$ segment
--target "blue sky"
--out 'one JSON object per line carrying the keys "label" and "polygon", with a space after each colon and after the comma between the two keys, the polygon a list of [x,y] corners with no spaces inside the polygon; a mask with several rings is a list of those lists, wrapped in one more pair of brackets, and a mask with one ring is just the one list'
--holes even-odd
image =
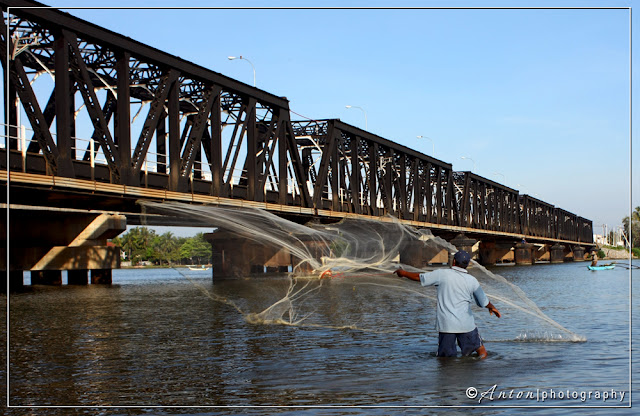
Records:
{"label": "blue sky", "polygon": [[[255,65],[257,87],[289,99],[291,111],[313,119],[337,118],[364,129],[364,112],[345,105],[361,106],[366,112],[370,132],[420,151],[452,164],[455,170],[471,171],[594,221],[597,232],[603,223],[614,228],[630,210],[630,45],[629,9],[469,9],[464,7],[555,7],[634,7],[634,1],[585,1],[581,2],[505,1],[324,2],[280,1],[272,2],[158,1],[92,1],[91,6],[161,6],[168,7],[247,6],[355,6],[463,7],[458,9],[340,9],[126,10],[65,10],[74,15],[243,82],[253,84],[253,71],[248,62],[227,60],[227,55],[245,56]],[[85,1],[42,0],[45,4],[58,7],[88,5]],[[637,169],[633,173],[634,184],[633,207],[640,206],[640,176]],[[433,140],[418,139],[419,134]]]}

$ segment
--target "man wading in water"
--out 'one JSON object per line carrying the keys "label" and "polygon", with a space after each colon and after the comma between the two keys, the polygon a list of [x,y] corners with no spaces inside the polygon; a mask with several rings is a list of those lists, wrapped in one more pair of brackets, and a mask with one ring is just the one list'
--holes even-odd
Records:
{"label": "man wading in water", "polygon": [[500,319],[500,313],[489,301],[476,278],[470,275],[467,270],[470,260],[470,254],[461,250],[454,255],[452,268],[425,273],[408,272],[398,268],[394,273],[399,276],[420,282],[422,286],[437,286],[437,305],[436,328],[439,332],[438,357],[457,357],[456,340],[464,356],[468,356],[475,350],[481,359],[486,358],[487,352],[480,338],[471,309],[471,304],[474,300],[478,306],[487,308],[490,314],[494,314]]}

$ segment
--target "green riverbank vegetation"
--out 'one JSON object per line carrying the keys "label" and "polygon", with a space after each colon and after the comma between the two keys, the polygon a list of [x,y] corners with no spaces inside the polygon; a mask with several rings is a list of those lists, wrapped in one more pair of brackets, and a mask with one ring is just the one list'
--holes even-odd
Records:
{"label": "green riverbank vegetation", "polygon": [[631,247],[634,257],[640,257],[640,206],[637,206],[630,216],[626,216],[622,221],[624,229],[624,235],[627,242]]}
{"label": "green riverbank vegetation", "polygon": [[145,227],[136,227],[113,239],[112,243],[121,248],[123,261],[131,262],[131,266],[145,265],[162,266],[168,266],[188,264],[210,264],[212,256],[211,246],[204,238],[204,233],[199,233],[192,237],[178,237],[169,232],[158,234],[152,229]]}

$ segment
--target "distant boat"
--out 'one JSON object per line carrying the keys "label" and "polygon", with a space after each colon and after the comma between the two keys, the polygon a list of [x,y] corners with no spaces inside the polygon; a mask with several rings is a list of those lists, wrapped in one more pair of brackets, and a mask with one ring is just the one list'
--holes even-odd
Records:
{"label": "distant boat", "polygon": [[205,267],[204,265],[200,266],[188,266],[189,270],[196,271],[206,271],[210,269],[209,267]]}
{"label": "distant boat", "polygon": [[615,265],[616,264],[609,264],[611,265],[593,266],[588,266],[589,270],[595,271],[598,270],[609,270],[614,269]]}

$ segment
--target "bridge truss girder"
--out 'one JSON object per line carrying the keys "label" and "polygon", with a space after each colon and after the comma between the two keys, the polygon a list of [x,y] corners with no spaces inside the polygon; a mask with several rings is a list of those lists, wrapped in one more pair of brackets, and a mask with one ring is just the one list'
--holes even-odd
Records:
{"label": "bridge truss girder", "polygon": [[[0,158],[0,168],[131,186],[151,188],[371,216],[389,215],[416,222],[588,242],[592,242],[590,221],[468,172],[454,172],[451,165],[337,120],[291,121],[288,101],[53,9],[21,8],[39,4],[26,0],[0,0],[3,16],[0,32],[0,55],[9,86],[4,102],[9,111],[4,151],[9,151],[9,166],[4,166],[6,157]],[[31,131],[26,140],[19,133],[19,114],[26,114]]]}
{"label": "bridge truss girder", "polygon": [[309,172],[309,177],[314,178],[312,195],[315,208],[375,216],[391,215],[399,218],[431,223],[456,225],[451,203],[453,194],[452,169],[451,165],[336,120],[296,121],[292,123],[299,145],[307,161],[305,167]]}
{"label": "bridge truss girder", "polygon": [[[22,111],[27,114],[34,138],[29,144],[28,153],[45,158],[46,172],[68,177],[85,177],[87,169],[77,168],[78,162],[90,159],[89,146],[82,156],[77,145],[82,116],[89,120],[87,136],[95,142],[96,152],[108,168],[108,175],[97,175],[96,179],[136,186],[144,182],[150,164],[154,164],[153,173],[167,174],[164,180],[155,174],[153,186],[184,192],[203,190],[203,182],[209,182],[210,193],[217,196],[231,196],[263,201],[267,193],[275,193],[279,203],[292,203],[296,198],[308,205],[310,201],[307,183],[291,130],[287,101],[119,36],[51,9],[14,9],[10,17],[5,10],[7,5],[34,5],[28,2],[3,1],[2,52],[8,45],[12,52],[17,39],[39,39],[16,56],[2,56],[3,66],[10,76],[11,90],[20,100],[8,99],[12,114],[6,135],[17,138],[17,114]],[[136,142],[133,138],[132,109],[139,105],[138,115],[143,115],[148,102],[148,108]],[[49,94],[45,87],[39,87],[37,80],[45,72],[55,80]],[[10,138],[8,148],[17,149],[17,140]],[[42,96],[49,97],[43,111],[41,106]],[[73,108],[76,100],[84,104],[77,109]],[[9,24],[9,39],[4,37]],[[204,171],[209,177],[203,181]]]}

